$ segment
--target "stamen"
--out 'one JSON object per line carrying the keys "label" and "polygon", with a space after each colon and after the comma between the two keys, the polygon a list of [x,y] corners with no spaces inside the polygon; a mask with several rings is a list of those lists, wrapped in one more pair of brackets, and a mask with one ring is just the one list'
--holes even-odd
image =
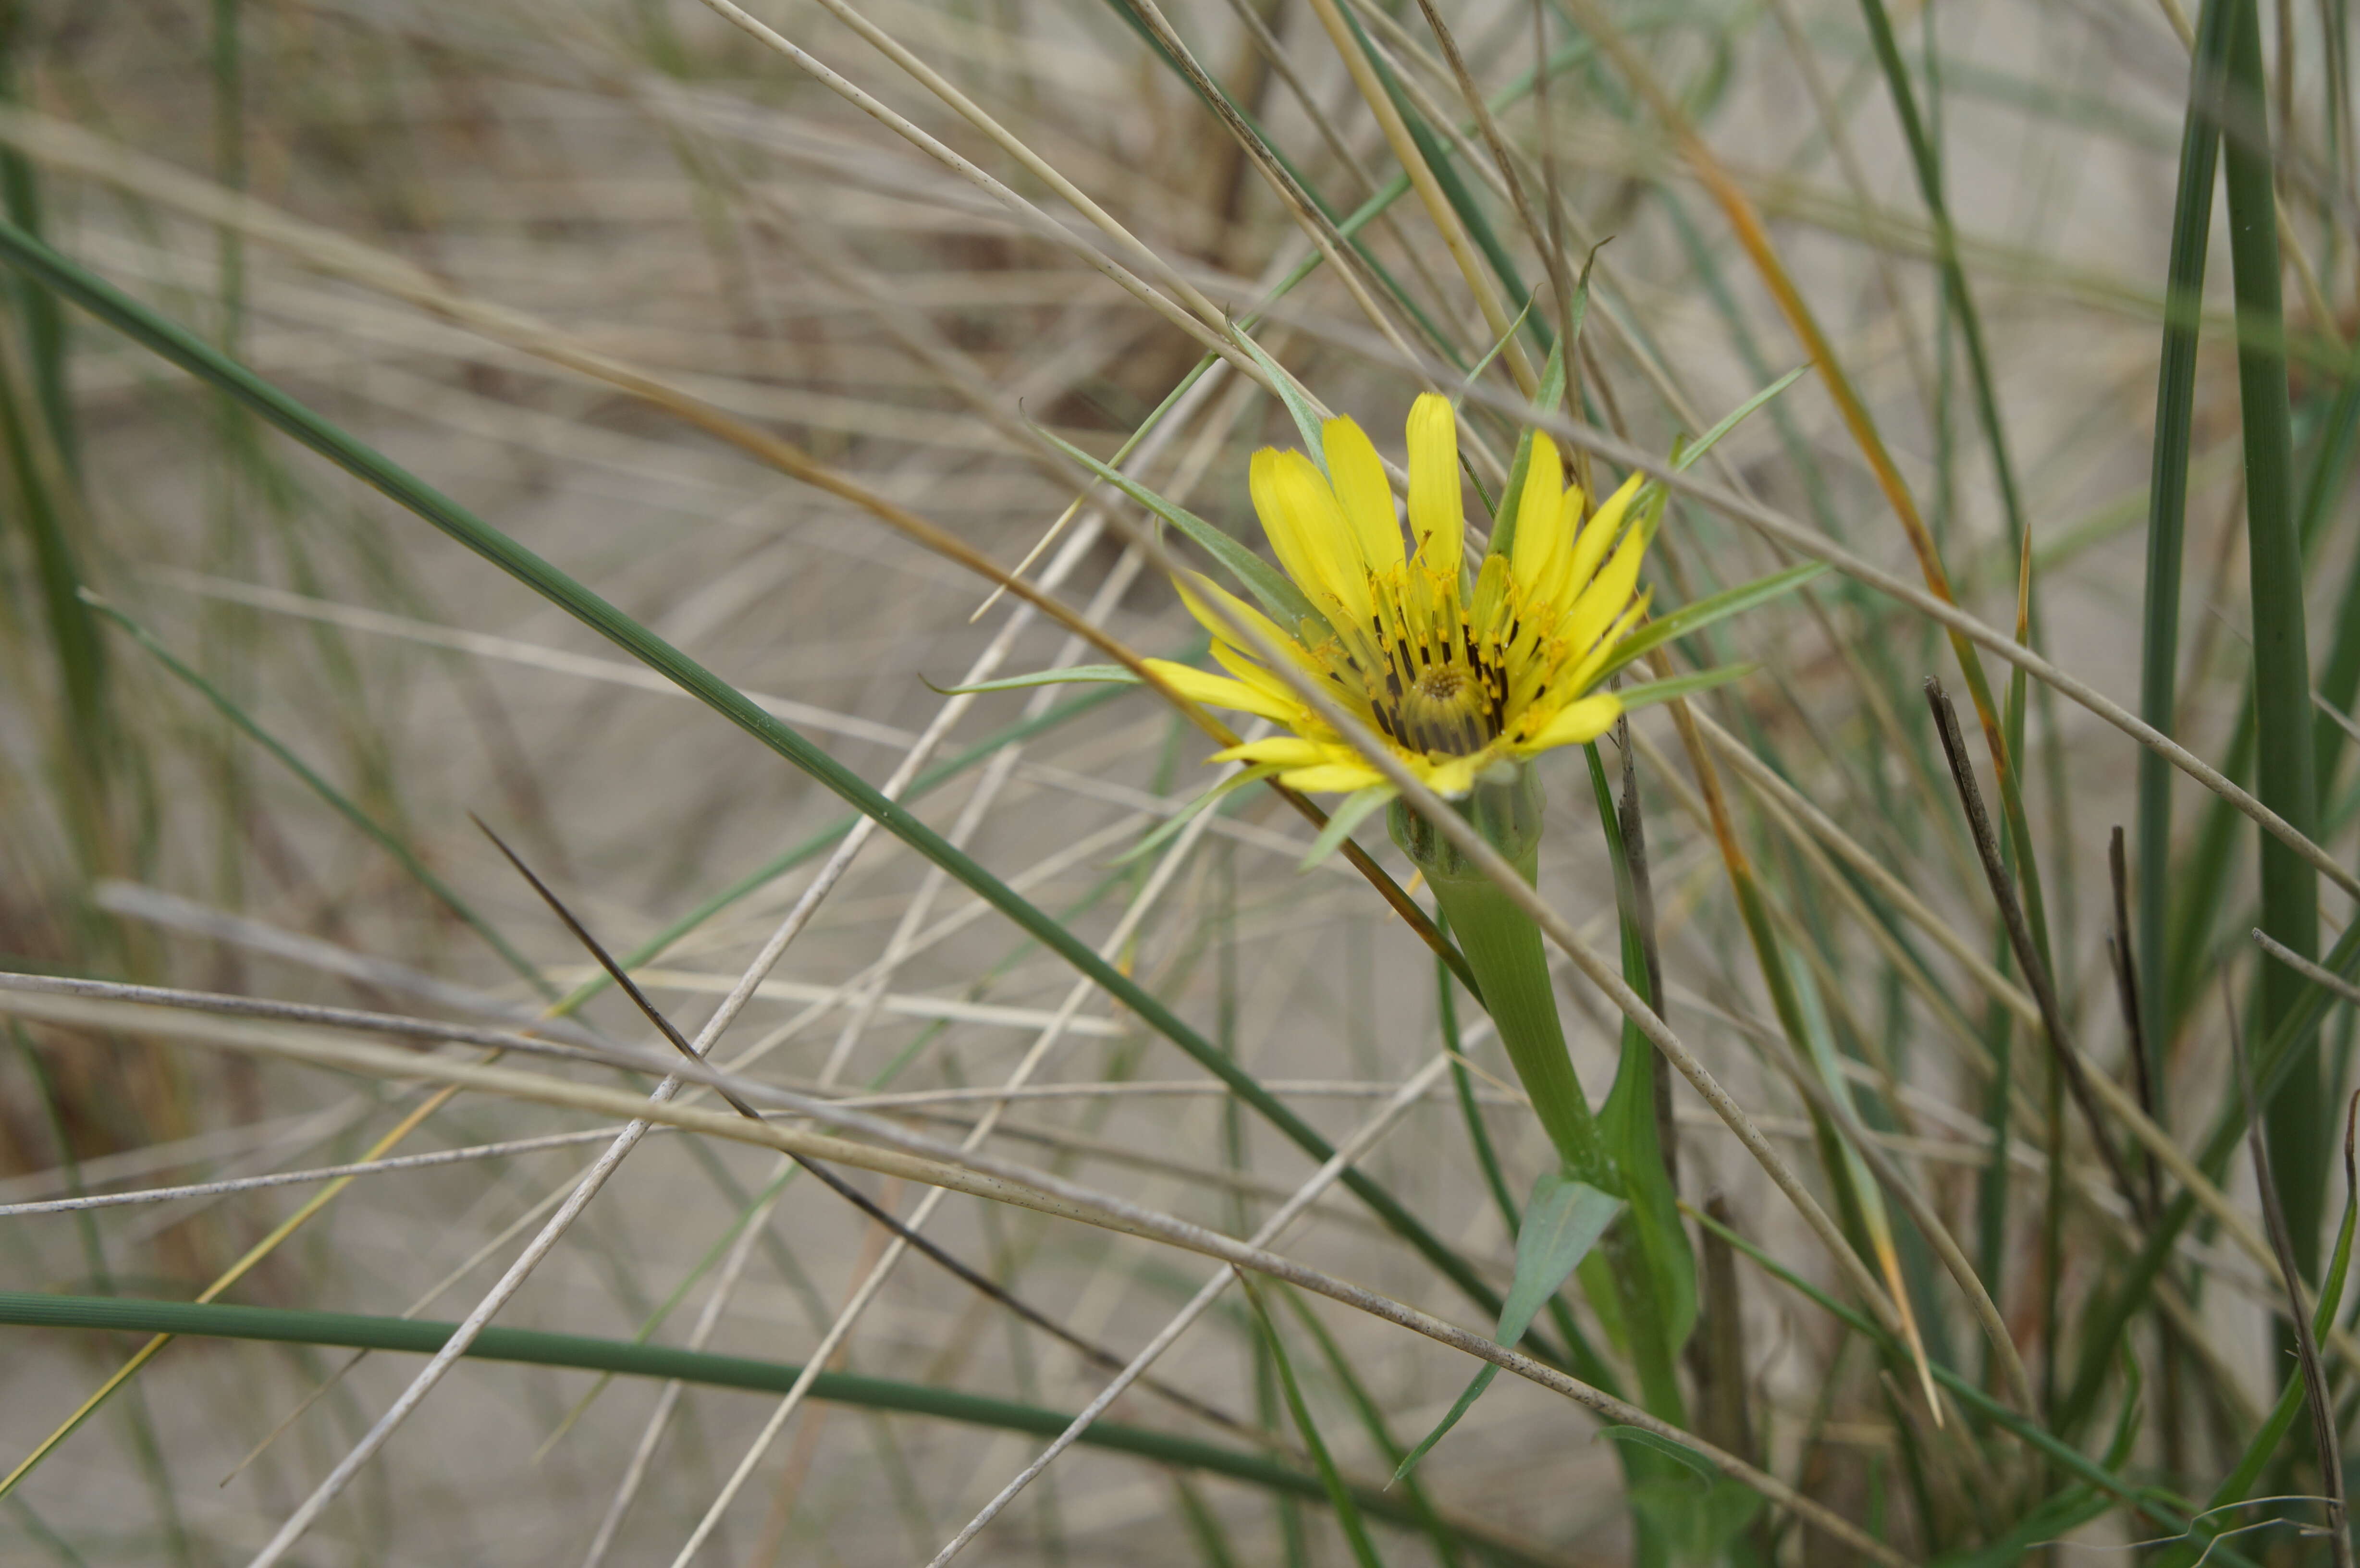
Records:
{"label": "stamen", "polygon": [[1495,716],[1497,702],[1487,689],[1491,683],[1472,666],[1453,660],[1429,666],[1398,702],[1397,727],[1401,743],[1429,753],[1463,757],[1480,750],[1499,732]]}

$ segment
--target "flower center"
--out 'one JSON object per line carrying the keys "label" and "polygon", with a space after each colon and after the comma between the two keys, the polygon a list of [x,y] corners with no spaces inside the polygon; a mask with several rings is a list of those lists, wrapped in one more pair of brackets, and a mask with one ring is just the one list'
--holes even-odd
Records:
{"label": "flower center", "polygon": [[1428,666],[1398,699],[1393,717],[1398,738],[1405,746],[1424,752],[1462,756],[1479,751],[1499,734],[1493,694],[1475,670],[1455,660]]}

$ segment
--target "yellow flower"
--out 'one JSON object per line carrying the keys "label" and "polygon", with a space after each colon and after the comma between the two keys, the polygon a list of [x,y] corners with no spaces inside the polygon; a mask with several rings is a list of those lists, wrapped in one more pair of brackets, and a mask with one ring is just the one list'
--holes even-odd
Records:
{"label": "yellow flower", "polygon": [[1248,627],[1369,729],[1430,789],[1451,799],[1541,751],[1597,737],[1622,711],[1613,693],[1589,691],[1645,610],[1645,594],[1633,594],[1647,530],[1624,527],[1644,475],[1634,475],[1589,516],[1581,491],[1567,487],[1555,442],[1535,431],[1508,552],[1490,554],[1468,582],[1454,416],[1448,399],[1429,393],[1417,398],[1408,418],[1407,546],[1383,466],[1367,435],[1349,418],[1323,428],[1327,475],[1302,452],[1262,449],[1251,462],[1251,496],[1283,570],[1318,613],[1290,632],[1207,579],[1190,572],[1178,585],[1185,604],[1213,635],[1212,655],[1228,677],[1165,660],[1149,660],[1158,675],[1195,702],[1268,717],[1290,733],[1229,747],[1213,758],[1275,766],[1281,783],[1306,792],[1353,791],[1385,781],[1363,753],[1304,703],[1231,621]]}

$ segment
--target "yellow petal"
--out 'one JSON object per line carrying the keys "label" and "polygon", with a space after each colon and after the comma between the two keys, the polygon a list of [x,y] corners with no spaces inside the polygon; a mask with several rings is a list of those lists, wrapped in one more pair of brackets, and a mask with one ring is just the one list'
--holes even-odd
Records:
{"label": "yellow petal", "polygon": [[1328,421],[1323,428],[1323,443],[1332,485],[1365,565],[1372,571],[1382,573],[1404,559],[1402,535],[1383,464],[1369,438],[1352,419],[1342,418]]}
{"label": "yellow petal", "polygon": [[1328,481],[1304,452],[1290,451],[1274,454],[1269,474],[1273,506],[1262,515],[1283,561],[1294,560],[1286,570],[1341,630],[1357,637],[1366,629],[1371,603],[1366,571],[1360,548]]}
{"label": "yellow petal", "polygon": [[1601,506],[1583,528],[1574,549],[1567,579],[1567,585],[1578,592],[1594,572],[1622,525],[1629,506],[1647,477],[1643,472],[1631,475]]}
{"label": "yellow petal", "polygon": [[1191,701],[1209,706],[1253,713],[1282,723],[1292,723],[1300,712],[1299,704],[1283,702],[1251,686],[1169,660],[1149,659],[1142,663],[1175,691]]}
{"label": "yellow petal", "polygon": [[1295,735],[1277,735],[1233,746],[1215,754],[1211,760],[1218,762],[1239,761],[1273,764],[1288,768],[1312,767],[1329,759],[1335,751],[1332,746]]}
{"label": "yellow petal", "polygon": [[1569,703],[1547,722],[1536,734],[1515,748],[1528,755],[1562,746],[1592,740],[1611,727],[1623,711],[1620,699],[1612,692],[1601,692]]}
{"label": "yellow petal", "polygon": [[1506,590],[1510,571],[1507,560],[1498,555],[1487,555],[1478,573],[1469,614],[1470,629],[1478,639],[1489,639],[1496,632],[1503,635],[1506,629],[1502,618],[1508,595]]}
{"label": "yellow petal", "polygon": [[1555,678],[1558,689],[1568,695],[1578,695],[1597,680],[1599,672],[1613,655],[1616,648],[1644,615],[1651,593],[1644,590],[1569,671]]}
{"label": "yellow petal", "polygon": [[[1262,694],[1266,702],[1281,708],[1299,720],[1306,704],[1278,673],[1256,662],[1229,646],[1216,643],[1211,651],[1215,659],[1241,683]],[[1327,685],[1329,695],[1363,718],[1369,710],[1366,699],[1357,693],[1348,694],[1330,681]],[[1311,671],[1312,678],[1317,679],[1317,671]]]}
{"label": "yellow petal", "polygon": [[1327,763],[1287,771],[1279,775],[1279,783],[1305,793],[1352,792],[1383,781],[1383,776],[1364,762]]}
{"label": "yellow petal", "polygon": [[1420,561],[1449,584],[1458,583],[1464,551],[1464,517],[1453,411],[1448,398],[1427,392],[1415,401],[1407,421],[1409,485],[1408,508],[1411,536],[1417,543]]}
{"label": "yellow petal", "polygon": [[1451,757],[1418,769],[1424,782],[1437,793],[1447,799],[1461,799],[1472,789],[1481,766],[1491,759],[1480,754]]}
{"label": "yellow petal", "polygon": [[1282,480],[1287,454],[1267,446],[1254,452],[1250,463],[1249,476],[1251,498],[1282,570],[1300,588],[1316,598],[1322,580],[1314,568],[1313,558],[1304,541],[1305,524],[1293,514],[1291,498]]}
{"label": "yellow petal", "polygon": [[1560,514],[1563,482],[1559,455],[1550,437],[1535,431],[1524,483],[1515,517],[1512,558],[1514,579],[1529,598],[1545,578],[1553,555],[1563,540]]}
{"label": "yellow petal", "polygon": [[[1297,641],[1251,604],[1199,573],[1185,572],[1175,574],[1175,584],[1187,611],[1219,642],[1258,658],[1265,657],[1262,648],[1231,626],[1251,628],[1315,674],[1318,669]],[[1226,611],[1229,620],[1224,621],[1221,612]]]}
{"label": "yellow petal", "polygon": [[1559,634],[1569,648],[1584,652],[1626,607],[1633,593],[1647,540],[1641,529],[1630,529],[1614,553],[1576,601]]}

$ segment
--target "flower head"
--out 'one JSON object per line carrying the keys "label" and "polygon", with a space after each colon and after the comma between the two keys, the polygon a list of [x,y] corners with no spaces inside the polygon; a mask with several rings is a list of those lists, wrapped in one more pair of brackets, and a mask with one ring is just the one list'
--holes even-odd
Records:
{"label": "flower head", "polygon": [[1430,394],[1418,397],[1408,418],[1407,541],[1383,466],[1367,435],[1348,418],[1323,428],[1327,474],[1302,452],[1262,449],[1251,463],[1251,496],[1282,568],[1316,612],[1289,630],[1206,579],[1190,573],[1178,584],[1185,604],[1213,635],[1212,655],[1228,677],[1164,660],[1149,661],[1158,675],[1193,701],[1270,718],[1290,732],[1225,749],[1214,758],[1272,766],[1284,785],[1308,792],[1353,791],[1385,781],[1368,757],[1304,702],[1270,665],[1259,639],[1372,732],[1431,789],[1455,799],[1541,751],[1597,737],[1622,711],[1615,695],[1590,691],[1644,611],[1646,595],[1633,593],[1648,530],[1626,525],[1644,476],[1635,475],[1592,511],[1579,488],[1567,488],[1556,444],[1535,431],[1516,506],[1510,549],[1489,554],[1470,576],[1464,560],[1464,528],[1454,417],[1448,399]]}

